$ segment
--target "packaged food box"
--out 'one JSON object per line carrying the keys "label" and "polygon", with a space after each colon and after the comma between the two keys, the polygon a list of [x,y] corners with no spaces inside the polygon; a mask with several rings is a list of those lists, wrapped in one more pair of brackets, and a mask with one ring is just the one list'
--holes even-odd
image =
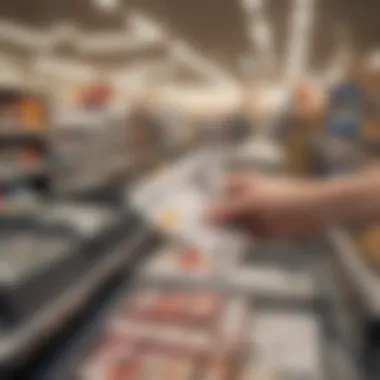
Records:
{"label": "packaged food box", "polygon": [[189,380],[193,379],[196,368],[194,361],[190,358],[185,356],[179,356],[162,355],[155,353],[157,354],[150,354],[143,356],[141,367],[141,376],[139,380]]}
{"label": "packaged food box", "polygon": [[196,356],[200,356],[207,352],[210,346],[210,334],[208,330],[188,328],[174,325],[160,325],[150,322],[144,322],[122,318],[115,318],[108,326],[108,330],[115,334],[135,341],[140,351],[147,353],[152,352],[157,352],[169,354],[175,354]]}
{"label": "packaged food box", "polygon": [[227,303],[223,313],[219,322],[218,333],[218,340],[222,346],[229,350],[235,351],[236,350],[245,347],[249,344],[249,337],[247,333],[250,331],[251,325],[251,311],[245,297],[235,297]]}
{"label": "packaged food box", "polygon": [[107,332],[93,348],[82,364],[79,369],[79,380],[94,380],[109,379],[107,373],[114,370],[117,366],[116,362],[127,362],[129,363],[134,353],[135,347],[135,341],[130,337],[111,332]]}
{"label": "packaged food box", "polygon": [[83,378],[83,380],[139,380],[141,371],[141,364],[137,359],[132,356],[128,357],[123,355],[113,355],[115,356],[109,357],[107,361],[98,362],[97,365],[92,368],[92,371],[87,372]]}
{"label": "packaged food box", "polygon": [[212,265],[212,261],[209,255],[204,252],[191,247],[182,248],[170,247],[166,247],[156,253],[152,260],[145,265],[144,272],[146,277],[153,276],[161,276],[165,277],[170,276],[180,276],[184,275],[197,276],[207,276],[213,274]]}
{"label": "packaged food box", "polygon": [[237,297],[227,303],[219,319],[216,331],[212,339],[208,354],[202,364],[201,379],[234,380],[239,378],[243,364],[245,361],[249,342],[247,338],[247,332],[249,332],[249,314],[248,306],[244,298]]}
{"label": "packaged food box", "polygon": [[272,371],[280,378],[292,379],[305,378],[312,380],[318,380],[323,378],[323,367],[320,325],[318,321],[313,315],[305,313],[262,311],[255,314],[255,322],[251,334],[251,340],[254,351],[257,357],[257,365]]}
{"label": "packaged food box", "polygon": [[212,354],[212,355],[207,361],[203,372],[201,378],[203,380],[228,380],[231,378],[230,375],[229,360],[224,356],[220,356],[216,354]]}
{"label": "packaged food box", "polygon": [[214,293],[194,292],[161,291],[151,290],[144,290],[137,293],[127,300],[122,312],[125,317],[133,319],[154,321],[158,323],[166,323],[183,324],[193,326],[208,326],[214,323],[223,308],[223,297]]}

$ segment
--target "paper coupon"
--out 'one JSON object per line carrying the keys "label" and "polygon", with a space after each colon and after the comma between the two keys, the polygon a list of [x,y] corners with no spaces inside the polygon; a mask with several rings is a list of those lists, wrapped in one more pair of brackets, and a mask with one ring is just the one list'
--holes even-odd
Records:
{"label": "paper coupon", "polygon": [[[168,169],[141,185],[135,188],[130,199],[134,208],[145,217],[147,221],[173,237],[193,246],[202,251],[218,256],[218,260],[222,257],[235,258],[243,248],[245,243],[241,237],[228,230],[214,228],[206,223],[204,219],[204,211],[214,200],[215,192],[211,190],[210,182],[216,183],[212,173],[207,171],[207,163],[204,159],[208,156],[202,155],[179,164],[172,169]],[[225,267],[231,266],[231,261],[227,260]]]}

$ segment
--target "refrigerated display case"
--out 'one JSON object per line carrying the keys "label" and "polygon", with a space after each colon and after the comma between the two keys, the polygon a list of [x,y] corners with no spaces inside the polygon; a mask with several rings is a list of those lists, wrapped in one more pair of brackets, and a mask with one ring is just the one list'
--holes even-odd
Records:
{"label": "refrigerated display case", "polygon": [[[213,264],[222,257],[209,255],[207,251],[162,234],[155,244],[142,244],[133,240],[139,245],[138,254],[144,257],[133,270],[120,270],[120,283],[84,321],[66,341],[29,373],[27,378],[40,380],[144,378],[153,375],[164,378],[207,379],[211,376],[221,379],[316,379],[349,379],[344,377],[335,354],[331,354],[341,341],[337,337],[337,326],[329,322],[331,305],[324,299],[335,289],[337,294],[333,306],[341,297],[337,286],[324,291],[322,284],[325,280],[323,247],[313,241],[294,244],[279,242],[264,244],[254,243],[247,251],[243,252],[230,268],[222,273],[213,270],[219,266]],[[120,250],[114,258],[108,257],[114,269],[127,259]],[[107,271],[100,263],[96,271]],[[100,274],[93,272],[92,282]],[[346,359],[354,369],[354,360]],[[76,284],[72,291],[80,286]]]}
{"label": "refrigerated display case", "polygon": [[13,217],[30,215],[38,211],[40,204],[40,197],[46,194],[49,189],[49,154],[48,137],[50,130],[50,123],[49,106],[45,95],[41,90],[27,87],[8,85],[10,86],[0,86],[0,187],[1,198],[0,215]]}

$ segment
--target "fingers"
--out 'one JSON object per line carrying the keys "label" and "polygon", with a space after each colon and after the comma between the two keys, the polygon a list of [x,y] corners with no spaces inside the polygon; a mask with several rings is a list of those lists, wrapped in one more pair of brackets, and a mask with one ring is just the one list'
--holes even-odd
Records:
{"label": "fingers", "polygon": [[205,217],[208,222],[215,223],[221,223],[230,221],[236,219],[238,219],[244,215],[245,215],[248,206],[244,199],[234,198],[235,199],[226,200],[222,202],[212,205],[206,210]]}
{"label": "fingers", "polygon": [[225,194],[230,195],[236,194],[240,193],[249,187],[250,183],[250,176],[245,173],[237,173],[230,175],[225,179],[223,190]]}

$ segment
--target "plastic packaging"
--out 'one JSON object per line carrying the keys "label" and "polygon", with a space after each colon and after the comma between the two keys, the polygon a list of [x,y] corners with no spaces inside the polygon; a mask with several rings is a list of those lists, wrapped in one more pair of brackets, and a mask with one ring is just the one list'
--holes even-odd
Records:
{"label": "plastic packaging", "polygon": [[139,347],[148,352],[155,352],[183,354],[197,356],[207,351],[210,345],[210,341],[209,332],[197,329],[181,327],[170,325],[165,326],[154,323],[133,321],[124,318],[120,319],[117,318],[109,324],[109,328],[114,334],[118,334],[121,338],[124,336],[135,339]]}
{"label": "plastic packaging", "polygon": [[134,351],[134,342],[126,337],[114,333],[112,334],[107,334],[93,350],[88,357],[83,363],[79,370],[79,380],[116,380],[133,379],[132,374],[137,370],[136,365],[136,358],[133,357]]}
{"label": "plastic packaging", "polygon": [[130,299],[127,300],[123,310],[123,316],[136,320],[152,321],[156,323],[172,324],[177,325],[208,327],[216,320],[223,306],[223,301],[222,297],[216,294],[200,292],[188,292],[166,291],[164,292],[152,290],[138,292]]}

